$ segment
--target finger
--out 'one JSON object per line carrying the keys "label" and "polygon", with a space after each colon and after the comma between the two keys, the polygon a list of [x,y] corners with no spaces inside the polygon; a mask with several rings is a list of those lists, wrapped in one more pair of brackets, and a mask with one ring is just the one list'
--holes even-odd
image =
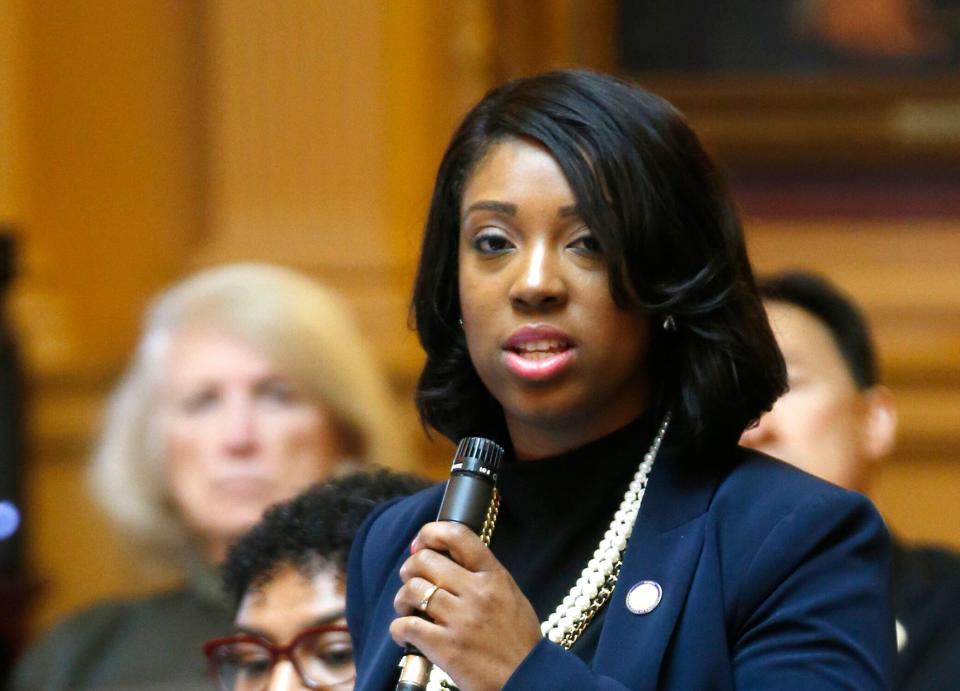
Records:
{"label": "finger", "polygon": [[449,556],[430,549],[420,549],[416,554],[408,558],[402,565],[399,573],[401,580],[405,583],[411,579],[418,577],[442,587],[456,595],[460,595],[460,585],[466,582],[470,575],[469,571],[452,560]]}
{"label": "finger", "polygon": [[456,606],[457,597],[438,585],[434,590],[434,584],[424,579],[418,577],[410,580],[399,589],[394,600],[394,608],[399,616],[411,616],[421,612],[437,623],[443,623],[447,622],[446,614],[451,611],[450,608]]}
{"label": "finger", "polygon": [[439,521],[425,524],[417,536],[417,551],[428,549],[447,553],[456,563],[473,572],[493,569],[497,563],[490,550],[475,533],[462,524],[450,521]]}
{"label": "finger", "polygon": [[404,646],[408,643],[413,645],[429,659],[435,660],[439,659],[436,654],[443,641],[446,634],[443,626],[423,618],[412,616],[403,616],[394,619],[390,624],[389,631],[392,638],[399,646]]}

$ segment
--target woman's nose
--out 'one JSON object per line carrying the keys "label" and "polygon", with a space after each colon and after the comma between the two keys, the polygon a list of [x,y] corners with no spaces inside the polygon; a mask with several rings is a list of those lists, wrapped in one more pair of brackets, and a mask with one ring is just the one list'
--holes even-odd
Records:
{"label": "woman's nose", "polygon": [[227,450],[234,454],[244,455],[253,451],[257,445],[257,430],[256,411],[254,403],[245,399],[238,399],[230,402],[225,411],[222,432],[222,439]]}
{"label": "woman's nose", "polygon": [[291,661],[287,659],[281,659],[275,664],[271,673],[269,684],[265,691],[300,691],[308,688],[302,682]]}
{"label": "woman's nose", "polygon": [[518,257],[519,267],[518,275],[511,287],[510,296],[511,301],[517,308],[525,310],[538,310],[554,308],[565,303],[567,299],[567,287],[563,277],[559,258],[555,256],[546,243],[537,243]]}

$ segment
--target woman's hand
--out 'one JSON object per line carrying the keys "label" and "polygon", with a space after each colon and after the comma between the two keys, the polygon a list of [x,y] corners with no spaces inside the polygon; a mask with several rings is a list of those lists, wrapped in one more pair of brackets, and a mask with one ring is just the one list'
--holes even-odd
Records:
{"label": "woman's hand", "polygon": [[[542,638],[539,621],[533,607],[520,590],[511,576],[476,535],[464,526],[453,522],[433,522],[423,527],[414,543],[414,554],[401,566],[400,575],[404,584],[397,593],[394,604],[399,617],[391,623],[390,634],[398,644],[411,643],[449,674],[462,691],[491,691],[501,689],[515,669]],[[440,587],[430,598],[425,612],[431,621],[415,616],[421,601],[429,594],[434,584]]]}

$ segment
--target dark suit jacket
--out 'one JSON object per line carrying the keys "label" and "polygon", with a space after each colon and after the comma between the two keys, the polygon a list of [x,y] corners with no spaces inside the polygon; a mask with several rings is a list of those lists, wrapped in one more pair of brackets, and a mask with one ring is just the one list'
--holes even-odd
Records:
{"label": "dark suit jacket", "polygon": [[895,614],[903,629],[904,638],[897,657],[894,688],[900,691],[938,691],[949,688],[960,688],[960,553],[930,546],[908,546],[894,542],[893,566]]}
{"label": "dark suit jacket", "polygon": [[[748,689],[777,690],[854,689],[858,691],[889,688],[895,643],[889,579],[889,536],[876,510],[864,496],[843,490],[770,458],[738,448],[713,456],[710,473],[664,449],[652,473],[646,496],[625,553],[617,587],[608,603],[595,658],[589,663],[543,639],[514,672],[505,688],[509,691],[583,691],[591,689]],[[357,691],[393,691],[401,649],[389,638],[388,625],[395,615],[391,602],[401,584],[397,572],[420,525],[435,518],[442,495],[442,485],[382,508],[368,520],[355,539],[348,570],[348,621],[355,639],[358,670]],[[647,615],[632,614],[625,605],[629,587],[642,580],[656,580],[664,591],[659,606]]]}

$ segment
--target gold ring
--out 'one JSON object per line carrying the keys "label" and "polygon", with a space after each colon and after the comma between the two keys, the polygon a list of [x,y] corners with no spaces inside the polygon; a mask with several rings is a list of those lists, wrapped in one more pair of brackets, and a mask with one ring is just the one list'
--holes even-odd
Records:
{"label": "gold ring", "polygon": [[419,610],[426,613],[428,605],[431,599],[440,588],[437,584],[432,584],[423,597],[420,601],[418,605]]}

